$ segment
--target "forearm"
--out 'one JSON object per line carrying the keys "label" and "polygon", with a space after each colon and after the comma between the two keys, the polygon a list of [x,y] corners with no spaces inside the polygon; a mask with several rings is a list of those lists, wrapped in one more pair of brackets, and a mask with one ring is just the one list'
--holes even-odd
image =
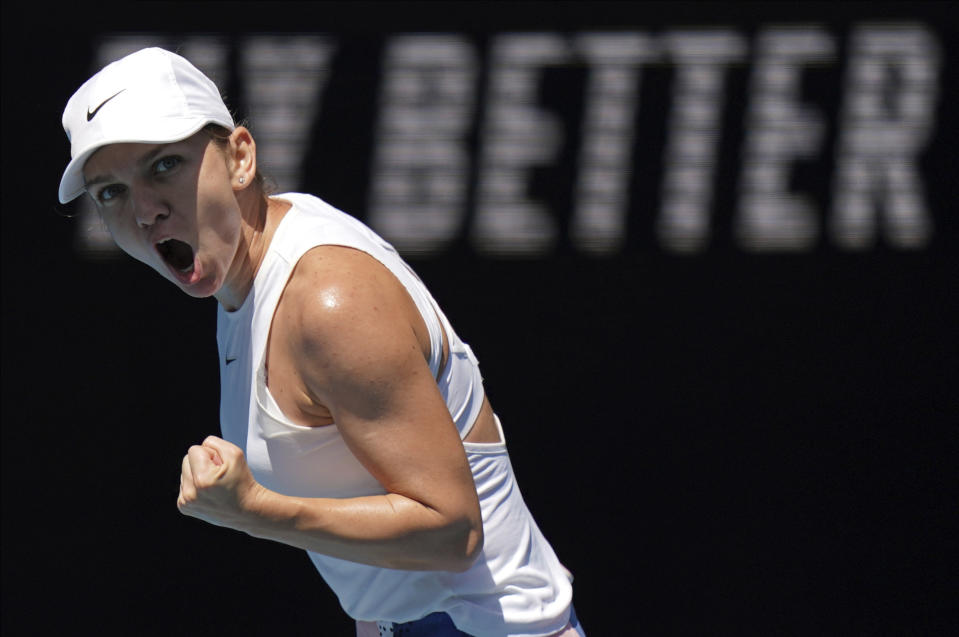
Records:
{"label": "forearm", "polygon": [[483,546],[482,523],[471,522],[470,516],[442,513],[419,502],[398,494],[342,499],[320,498],[301,498],[282,495],[259,486],[244,505],[245,516],[242,530],[251,535],[338,558],[382,567],[409,570],[438,570],[461,571],[469,567]]}

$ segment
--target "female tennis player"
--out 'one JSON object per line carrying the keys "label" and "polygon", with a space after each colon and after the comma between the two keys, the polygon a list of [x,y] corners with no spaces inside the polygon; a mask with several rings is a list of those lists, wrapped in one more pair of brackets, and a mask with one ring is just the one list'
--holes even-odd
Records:
{"label": "female tennis player", "polygon": [[357,635],[401,634],[431,636],[584,635],[572,608],[571,578],[534,522],[514,480],[501,425],[486,397],[476,358],[457,335],[421,281],[390,246],[362,223],[309,194],[289,193],[269,196],[257,168],[256,144],[248,128],[236,126],[214,83],[181,56],[151,47],[109,64],[79,88],[66,105],[62,121],[71,143],[71,158],[58,189],[61,203],[88,192],[118,246],[192,296],[218,299],[217,337],[221,379],[220,434],[190,448],[183,459],[177,506],[183,514],[304,549],[349,615],[357,621]]}

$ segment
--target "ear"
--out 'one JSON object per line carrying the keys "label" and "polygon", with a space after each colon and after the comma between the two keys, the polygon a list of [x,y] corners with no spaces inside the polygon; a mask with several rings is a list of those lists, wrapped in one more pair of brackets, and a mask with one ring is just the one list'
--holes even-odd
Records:
{"label": "ear", "polygon": [[249,130],[242,126],[238,126],[231,134],[229,140],[229,163],[231,175],[231,181],[234,191],[241,191],[253,184],[256,173],[256,151],[255,142]]}

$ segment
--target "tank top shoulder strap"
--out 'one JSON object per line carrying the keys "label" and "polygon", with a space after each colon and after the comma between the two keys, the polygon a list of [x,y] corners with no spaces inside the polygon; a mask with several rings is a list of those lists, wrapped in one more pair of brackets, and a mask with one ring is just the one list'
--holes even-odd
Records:
{"label": "tank top shoulder strap", "polygon": [[313,196],[297,193],[286,193],[276,197],[289,201],[293,204],[274,236],[270,251],[290,267],[287,276],[306,252],[313,248],[324,245],[335,245],[353,248],[367,253],[389,270],[405,288],[416,306],[426,325],[430,341],[430,353],[429,366],[435,378],[439,374],[443,353],[443,330],[447,330],[447,338],[452,346],[451,330],[441,323],[437,306],[416,273],[406,264],[392,246],[356,219]]}

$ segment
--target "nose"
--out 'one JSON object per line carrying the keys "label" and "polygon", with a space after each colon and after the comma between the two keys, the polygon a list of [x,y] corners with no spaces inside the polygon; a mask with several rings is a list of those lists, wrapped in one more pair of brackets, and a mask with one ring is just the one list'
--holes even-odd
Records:
{"label": "nose", "polygon": [[141,185],[135,191],[132,197],[134,218],[139,228],[147,228],[153,225],[159,220],[168,217],[170,213],[170,209],[167,203],[157,190],[149,186]]}

